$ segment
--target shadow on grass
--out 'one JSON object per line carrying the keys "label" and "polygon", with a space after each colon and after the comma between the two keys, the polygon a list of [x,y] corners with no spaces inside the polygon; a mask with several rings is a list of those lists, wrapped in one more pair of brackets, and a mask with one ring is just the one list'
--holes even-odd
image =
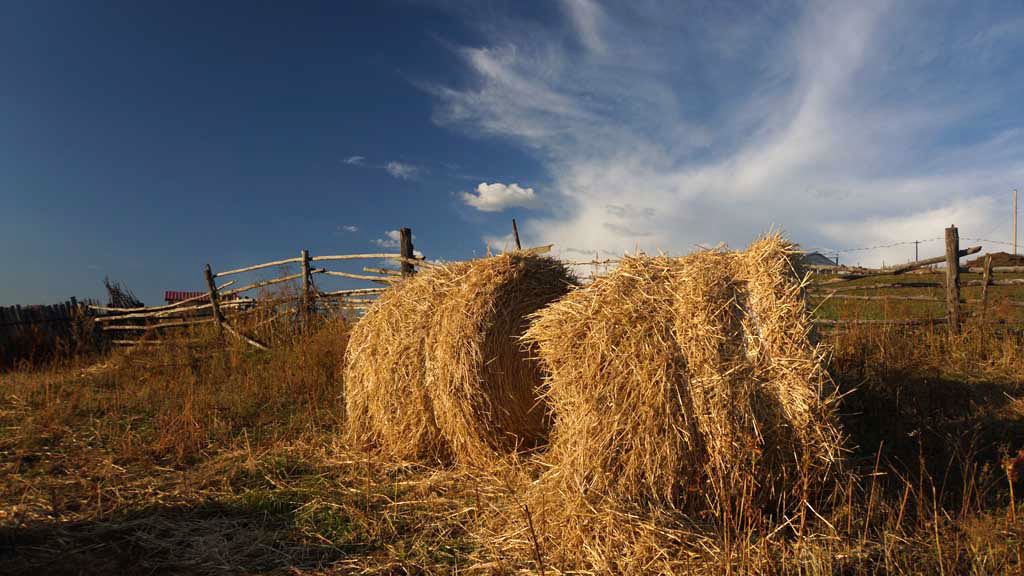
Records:
{"label": "shadow on grass", "polygon": [[994,487],[1007,487],[1001,469],[1003,458],[1024,446],[1024,413],[1020,399],[1021,387],[1016,383],[992,381],[968,381],[938,377],[930,378],[906,374],[890,374],[881,382],[868,382],[857,385],[839,379],[840,387],[849,392],[843,403],[842,424],[853,450],[850,458],[862,472],[870,472],[876,463],[890,477],[882,484],[898,491],[906,481],[935,486],[939,500],[954,508],[962,501],[964,488],[985,474]]}
{"label": "shadow on grass", "polygon": [[193,507],[154,506],[129,513],[120,519],[67,523],[55,522],[0,528],[0,572],[7,574],[202,574],[282,572],[286,569],[313,569],[338,561],[351,552],[358,552],[355,546],[342,547],[323,542],[302,541],[301,531],[295,527],[295,510],[259,511],[260,506],[233,506],[218,504],[201,504]]}

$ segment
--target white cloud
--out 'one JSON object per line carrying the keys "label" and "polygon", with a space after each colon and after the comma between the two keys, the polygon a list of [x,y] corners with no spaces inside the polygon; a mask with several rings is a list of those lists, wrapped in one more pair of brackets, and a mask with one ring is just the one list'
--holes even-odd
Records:
{"label": "white cloud", "polygon": [[461,197],[465,203],[483,212],[498,212],[510,207],[532,208],[538,206],[538,199],[532,188],[523,188],[516,183],[508,184],[496,183],[490,184],[483,182],[476,187],[476,193],[462,192]]}
{"label": "white cloud", "polygon": [[[389,230],[384,232],[384,237],[371,240],[375,245],[386,248],[399,248],[400,244],[401,234],[399,230],[395,229],[396,230]],[[416,234],[412,234],[412,239],[415,243],[416,238]],[[422,255],[418,251],[414,250],[414,254]]]}
{"label": "white cloud", "polygon": [[400,245],[400,230],[390,230],[385,232],[385,236],[382,238],[377,238],[372,241],[375,244],[381,247],[388,248],[398,248]]}
{"label": "white cloud", "polygon": [[[459,51],[474,81],[466,88],[430,87],[437,100],[436,121],[481,135],[498,136],[521,146],[540,160],[550,180],[542,215],[520,223],[520,232],[538,244],[553,242],[565,253],[614,253],[636,248],[685,252],[697,243],[742,245],[775,224],[805,245],[844,248],[936,237],[950,224],[957,224],[965,238],[1005,228],[992,198],[1024,182],[1024,132],[1015,99],[1024,98],[1024,88],[1001,80],[1013,62],[996,44],[984,57],[956,48],[993,29],[994,23],[967,23],[951,37],[916,16],[921,7],[878,1],[814,4],[784,10],[715,8],[694,19],[687,9],[641,4],[599,6],[566,0],[567,24],[589,50],[578,55],[542,28],[495,27],[491,45]],[[461,198],[481,211],[497,211],[520,202],[535,206],[536,196],[495,183]],[[865,265],[906,260],[913,252],[904,248],[857,253]],[[934,19],[956,19],[956,13],[935,9]]]}
{"label": "white cloud", "polygon": [[392,176],[399,179],[409,180],[414,179],[418,176],[421,171],[420,167],[396,161],[389,161],[384,167],[387,172]]}
{"label": "white cloud", "polygon": [[343,230],[350,233],[354,233],[358,231],[359,229],[357,226],[353,225],[346,225],[342,227]]}
{"label": "white cloud", "polygon": [[343,160],[344,163],[350,165],[362,165],[365,161],[365,156],[354,155],[348,157]]}

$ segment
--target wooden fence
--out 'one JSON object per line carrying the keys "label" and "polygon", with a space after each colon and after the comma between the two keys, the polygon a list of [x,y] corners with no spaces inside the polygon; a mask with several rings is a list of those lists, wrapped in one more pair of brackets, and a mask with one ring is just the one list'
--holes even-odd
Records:
{"label": "wooden fence", "polygon": [[19,361],[53,357],[62,342],[69,345],[78,332],[75,324],[86,317],[89,313],[88,303],[80,303],[73,297],[67,301],[53,305],[0,307],[0,369],[13,366]]}
{"label": "wooden fence", "polygon": [[[239,328],[236,321],[257,309],[272,309],[277,317],[289,313],[302,325],[319,312],[342,309],[358,315],[394,282],[416,273],[418,267],[432,266],[413,250],[411,229],[400,229],[400,252],[313,256],[305,249],[297,257],[216,272],[207,264],[203,270],[205,294],[168,305],[134,308],[114,308],[71,301],[54,306],[0,308],[0,343],[8,330],[25,324],[67,326],[73,317],[91,317],[110,343],[133,346],[158,343],[171,332],[208,323],[255,348],[266,349],[268,344]],[[985,257],[983,266],[963,268],[959,259],[980,252],[979,246],[960,249],[957,227],[946,228],[946,255],[879,269],[848,266],[807,266],[814,275],[806,290],[811,309],[817,313],[823,302],[919,302],[944,304],[944,316],[921,318],[827,318],[815,313],[815,324],[832,327],[870,324],[915,326],[920,325],[947,324],[952,332],[959,333],[965,317],[971,315],[986,319],[992,294],[990,287],[1024,285],[1024,278],[1005,278],[1006,274],[1024,275],[1024,266],[992,266],[991,256]],[[371,282],[379,286],[326,291],[318,289],[314,279],[320,276]],[[221,283],[227,276],[240,276],[277,267],[298,265],[299,271],[239,285],[238,277]],[[564,260],[570,266],[592,268],[591,278],[607,273],[619,260],[596,255],[592,260]],[[367,260],[389,260],[398,264],[396,268],[364,266],[358,271],[329,270],[328,264],[358,262]],[[940,280],[910,280],[899,278],[939,264],[946,264]],[[892,294],[888,291],[914,289],[944,289],[942,297],[927,293]],[[960,296],[962,286],[981,286],[980,298],[965,299]],[[270,287],[300,285],[298,290],[289,294],[268,295]],[[961,273],[981,274],[981,279],[962,280]],[[1003,299],[1001,303],[1024,308],[1024,302]],[[527,250],[540,254],[551,249],[550,245]],[[964,304],[981,304],[975,311],[964,311]],[[867,279],[867,283],[853,281]]]}
{"label": "wooden fence", "polygon": [[[981,252],[980,245],[960,249],[958,228],[952,226],[945,230],[946,251],[945,255],[883,268],[870,268],[850,266],[814,265],[805,267],[812,273],[806,294],[814,322],[820,326],[837,327],[860,325],[919,326],[947,324],[953,333],[959,333],[967,316],[974,316],[977,320],[1007,324],[1024,324],[1024,321],[992,318],[993,287],[1024,286],[1024,278],[1009,278],[1004,275],[1024,275],[1024,266],[992,266],[991,254],[985,257],[983,266],[964,268],[959,259]],[[862,318],[842,319],[821,317],[819,313],[823,301],[859,303],[920,302],[943,304],[945,314],[939,317],[917,318]],[[596,254],[591,260],[565,260],[567,264],[578,267],[578,271],[590,269],[590,279],[599,277],[620,261],[616,258],[601,258],[601,254]],[[919,274],[942,263],[946,266],[942,269],[931,271],[931,275],[941,275],[939,279],[907,280],[901,277]],[[961,296],[961,287],[981,287],[980,298],[966,299]],[[942,289],[942,296],[909,293],[905,295],[886,293],[892,290],[922,293],[923,289]],[[1012,307],[1024,307],[1024,302],[1002,298],[999,303]],[[980,274],[983,278],[967,280],[961,278],[962,273]],[[965,311],[965,304],[979,304],[976,311]],[[878,282],[865,284],[852,282],[860,279],[869,282],[871,278],[879,278]]]}
{"label": "wooden fence", "polygon": [[[808,266],[816,275],[815,281],[808,286],[807,294],[810,301],[850,301],[923,302],[940,303],[944,305],[945,316],[930,318],[875,319],[837,319],[815,318],[815,323],[830,326],[842,326],[859,324],[912,325],[947,324],[951,333],[960,334],[965,317],[972,316],[976,321],[1015,324],[1023,322],[1003,319],[997,320],[992,317],[992,299],[991,287],[1024,285],[1024,278],[1000,278],[999,275],[1024,273],[1024,266],[993,267],[991,254],[984,257],[983,266],[963,267],[959,259],[982,251],[980,246],[960,249],[958,228],[951,226],[945,230],[945,255],[881,269],[841,266]],[[897,277],[940,264],[946,265],[939,272],[942,278],[937,281],[902,281]],[[943,297],[924,294],[871,294],[871,292],[928,288],[942,289]],[[961,289],[968,286],[981,288],[980,298],[962,298]],[[885,281],[869,284],[844,285],[854,281],[873,277],[886,277]],[[1004,299],[1000,302],[1011,307],[1024,307],[1024,302]],[[967,280],[960,278],[963,273],[981,274],[982,278]],[[978,304],[974,311],[965,310],[965,304]]]}
{"label": "wooden fence", "polygon": [[[213,324],[220,330],[256,348],[265,350],[269,346],[252,335],[244,333],[235,321],[256,309],[272,307],[277,315],[293,312],[298,322],[306,324],[317,311],[341,308],[356,313],[367,308],[380,293],[393,282],[416,273],[417,267],[430,266],[421,256],[417,257],[413,247],[411,230],[403,227],[400,231],[400,251],[396,253],[376,253],[314,256],[302,249],[298,257],[216,272],[207,264],[203,270],[206,294],[162,306],[135,308],[90,307],[97,315],[94,320],[101,325],[104,332],[127,333],[135,336],[114,337],[113,344],[135,346],[161,342],[167,332],[204,324]],[[217,284],[220,278],[298,264],[300,272],[263,280],[259,280],[236,287],[237,279]],[[319,275],[372,282],[384,286],[330,291],[318,290],[313,279]],[[324,268],[328,262],[363,261],[368,259],[396,261],[400,268],[362,267],[361,274]],[[269,287],[298,282],[302,285],[297,294],[267,296]]]}

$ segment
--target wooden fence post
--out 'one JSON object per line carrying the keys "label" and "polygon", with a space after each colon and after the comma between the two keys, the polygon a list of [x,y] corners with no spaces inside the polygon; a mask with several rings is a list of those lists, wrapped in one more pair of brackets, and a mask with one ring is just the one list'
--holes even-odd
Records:
{"label": "wooden fence post", "polygon": [[220,310],[218,296],[213,274],[210,265],[206,264],[204,271],[208,292],[208,296],[210,301],[213,316],[219,331],[223,331],[223,323],[224,319]]}
{"label": "wooden fence post", "polygon": [[514,217],[512,220],[514,239],[516,246],[516,250],[518,251],[522,250],[522,248],[518,231],[517,224]]}
{"label": "wooden fence post", "polygon": [[946,261],[946,288],[947,318],[950,332],[955,335],[960,333],[960,289],[959,242],[958,229],[954,226],[945,229]]}
{"label": "wooden fence post", "polygon": [[400,229],[400,253],[404,260],[401,263],[401,272],[403,277],[407,277],[415,274],[415,268],[409,261],[415,258],[414,247],[412,241],[412,233],[410,228],[404,227]]}
{"label": "wooden fence post", "polygon": [[991,281],[992,265],[992,255],[986,255],[983,267],[983,276],[981,296],[981,308],[982,320],[984,320],[987,312],[988,288]]}
{"label": "wooden fence post", "polygon": [[301,261],[302,283],[302,292],[300,301],[302,308],[302,317],[304,323],[308,322],[312,309],[311,281],[310,264],[310,257],[307,249],[302,249],[300,255]]}

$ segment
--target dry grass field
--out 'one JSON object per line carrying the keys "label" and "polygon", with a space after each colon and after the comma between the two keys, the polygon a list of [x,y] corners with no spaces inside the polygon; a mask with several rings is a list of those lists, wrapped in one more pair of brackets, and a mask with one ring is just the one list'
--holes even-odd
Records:
{"label": "dry grass field", "polygon": [[835,491],[789,515],[776,514],[753,503],[744,484],[735,487],[735,500],[715,513],[697,517],[645,510],[643,506],[592,517],[597,532],[630,533],[628,541],[598,538],[572,562],[554,553],[544,538],[545,515],[524,505],[523,496],[544,470],[542,459],[520,456],[479,468],[446,468],[399,462],[347,446],[342,365],[348,333],[344,320],[330,319],[287,335],[268,353],[220,340],[212,330],[193,333],[189,343],[155,346],[146,351],[74,359],[0,374],[0,573],[21,574],[253,574],[511,574],[515,573],[1016,574],[1024,573],[1024,518],[1010,458],[1024,445],[1024,335],[999,328],[968,325],[963,336],[950,338],[942,326],[902,330],[875,326],[824,335],[830,354],[827,367],[843,395],[839,419],[847,437],[848,476]]}

